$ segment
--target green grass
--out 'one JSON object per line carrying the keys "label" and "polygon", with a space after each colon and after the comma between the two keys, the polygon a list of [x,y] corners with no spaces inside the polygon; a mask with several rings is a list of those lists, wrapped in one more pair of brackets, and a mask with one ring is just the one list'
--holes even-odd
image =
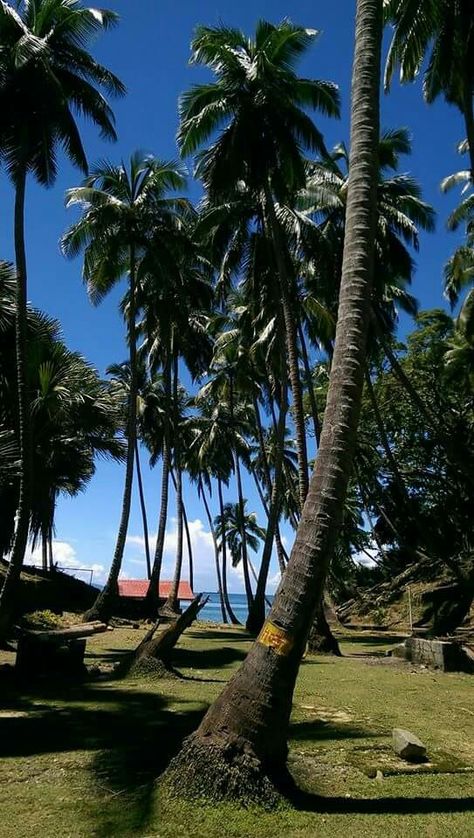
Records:
{"label": "green grass", "polygon": [[[196,727],[204,711],[249,649],[249,640],[241,630],[204,626],[189,631],[176,651],[175,664],[186,680],[130,678],[126,681],[92,682],[80,685],[40,684],[19,689],[5,673],[0,674],[0,834],[5,838],[33,835],[37,838],[129,836],[213,838],[353,836],[409,836],[474,836],[474,733],[473,676],[436,673],[382,657],[393,638],[370,634],[346,637],[341,647],[348,657],[341,659],[307,657],[303,663],[296,691],[290,741],[290,767],[303,791],[297,809],[286,806],[270,814],[229,805],[213,806],[166,799],[160,791],[157,779],[183,738]],[[88,643],[89,662],[114,663],[141,638],[142,632],[123,629],[97,636]],[[390,750],[391,729],[395,726],[409,727],[427,743],[430,762],[414,769],[397,761]],[[13,658],[1,652],[0,663]]]}

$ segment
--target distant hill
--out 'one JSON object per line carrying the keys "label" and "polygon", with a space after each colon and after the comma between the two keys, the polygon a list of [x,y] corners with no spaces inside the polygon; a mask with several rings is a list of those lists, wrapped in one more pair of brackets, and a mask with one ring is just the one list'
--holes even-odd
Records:
{"label": "distant hill", "polygon": [[[46,572],[39,568],[29,566],[24,568],[21,575],[20,597],[17,611],[18,615],[32,611],[48,609],[57,613],[64,611],[81,612],[91,606],[97,595],[99,589],[66,573],[57,570]],[[5,561],[0,560],[0,589],[3,584],[8,565]]]}

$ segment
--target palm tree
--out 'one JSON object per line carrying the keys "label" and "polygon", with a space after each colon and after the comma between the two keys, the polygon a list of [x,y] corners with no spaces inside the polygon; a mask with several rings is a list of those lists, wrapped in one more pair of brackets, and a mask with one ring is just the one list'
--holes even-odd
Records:
{"label": "palm tree", "polygon": [[473,106],[474,84],[474,17],[471,0],[421,0],[415,3],[410,0],[384,0],[386,20],[393,25],[394,31],[387,58],[385,73],[385,86],[388,90],[395,69],[400,66],[400,78],[402,82],[412,81],[419,73],[430,50],[429,60],[424,76],[423,89],[425,100],[430,103],[442,93],[447,102],[456,105],[463,115],[470,157],[470,178],[474,183],[474,117]]}
{"label": "palm tree", "polygon": [[[140,458],[140,448],[139,444],[140,430],[140,419],[146,407],[148,381],[144,365],[139,361],[137,365],[137,418],[138,428],[135,443],[135,463],[143,528],[145,556],[148,580],[151,576],[151,563],[148,520],[144,491]],[[123,424],[126,428],[126,421],[130,382],[130,365],[127,361],[122,363],[110,365],[106,371],[112,380],[121,397],[124,407],[124,417]]]}
{"label": "palm tree", "polygon": [[9,620],[8,615],[20,574],[28,537],[29,514],[33,477],[32,470],[32,447],[29,423],[28,385],[25,377],[26,360],[27,265],[25,245],[24,216],[27,175],[31,173],[42,186],[52,186],[57,176],[57,149],[62,147],[73,164],[83,171],[87,172],[87,160],[74,115],[78,114],[91,120],[105,139],[116,140],[113,114],[100,89],[111,95],[123,95],[124,87],[116,76],[93,59],[87,49],[96,34],[117,24],[117,15],[109,11],[83,7],[77,0],[37,0],[33,3],[18,3],[16,9],[5,2],[0,3],[0,41],[2,45],[0,60],[0,160],[4,163],[15,189],[14,230],[15,257],[17,274],[16,295],[16,340],[20,460],[20,489],[16,532],[8,571],[0,598],[0,635],[4,634]]}
{"label": "palm tree", "polygon": [[[71,258],[84,249],[83,277],[92,302],[97,305],[124,276],[128,274],[128,293],[125,313],[129,348],[130,380],[128,397],[127,440],[127,458],[121,516],[114,553],[107,582],[91,609],[84,616],[85,620],[96,619],[109,620],[115,599],[129,522],[137,429],[137,359],[136,336],[137,292],[140,267],[150,247],[157,248],[159,240],[163,241],[164,260],[168,266],[169,259],[167,235],[172,235],[181,222],[176,198],[167,196],[168,191],[180,188],[184,185],[183,174],[175,164],[160,161],[141,152],[136,152],[131,156],[128,169],[124,165],[116,166],[106,162],[100,163],[80,187],[67,191],[67,206],[79,205],[83,211],[82,216],[62,238],[62,249]],[[153,257],[160,259],[160,250]]]}
{"label": "palm tree", "polygon": [[162,368],[163,398],[157,429],[159,433],[155,444],[153,428],[149,426],[148,437],[155,463],[158,455],[162,457],[161,501],[155,552],[147,597],[148,609],[152,614],[156,613],[167,518],[169,477],[171,473],[172,441],[172,382],[174,365],[183,360],[193,380],[199,378],[207,368],[212,354],[212,339],[208,331],[209,315],[213,294],[210,278],[210,267],[201,249],[194,240],[194,226],[196,214],[188,202],[181,201],[181,226],[178,235],[168,236],[165,245],[169,258],[161,263],[156,257],[160,243],[152,244],[141,270],[140,304],[143,311],[140,331],[144,338],[143,351],[147,353],[152,374]]}
{"label": "palm tree", "polygon": [[243,516],[240,503],[226,503],[222,514],[215,517],[214,524],[217,537],[221,542],[225,537],[234,568],[239,566],[243,557],[243,537],[241,533],[245,533],[246,544],[256,553],[259,546],[259,540],[265,540],[265,530],[258,525],[256,513],[247,513],[246,508],[247,500],[244,498],[243,509]]}
{"label": "palm tree", "polygon": [[281,779],[287,755],[287,735],[293,691],[301,658],[322,592],[341,520],[354,450],[364,375],[366,339],[370,315],[370,297],[376,224],[377,156],[379,133],[379,102],[382,29],[382,3],[378,0],[358,0],[352,92],[351,127],[351,175],[348,187],[347,218],[338,318],[329,390],[318,457],[289,563],[273,603],[268,620],[245,661],[207,713],[196,732],[188,739],[168,770],[169,781],[178,791],[215,797],[234,796],[243,799],[264,799],[267,805],[277,797],[269,777]]}
{"label": "palm tree", "polygon": [[[291,303],[292,267],[278,215],[279,205],[289,201],[297,189],[305,184],[303,147],[325,155],[324,140],[304,109],[311,108],[330,116],[339,116],[339,103],[337,90],[334,84],[297,77],[294,65],[318,35],[318,31],[303,28],[284,21],[276,26],[264,21],[259,21],[254,39],[247,38],[240,30],[223,27],[199,27],[192,42],[192,62],[210,67],[215,77],[215,82],[195,86],[181,97],[178,141],[183,157],[201,150],[197,159],[196,174],[203,182],[211,206],[234,201],[243,189],[248,193],[251,210],[262,225],[273,250],[283,308],[300,466],[300,500],[304,504],[308,483],[308,469],[298,360],[297,335],[293,308]],[[209,148],[204,146],[218,131],[217,137]]]}
{"label": "palm tree", "polygon": [[[218,498],[221,521],[225,530],[224,502],[222,484],[228,484],[230,476],[235,466],[235,458],[234,451],[237,447],[240,451],[245,450],[246,442],[237,435],[239,417],[234,415],[234,425],[230,424],[229,406],[220,400],[205,400],[201,398],[197,402],[198,414],[191,419],[194,437],[190,447],[192,460],[195,464],[192,474],[197,472],[204,477],[202,482],[206,482],[206,473],[217,481]],[[233,625],[239,623],[232,609],[227,590],[227,539],[224,533],[219,549],[222,555],[222,574],[217,573],[217,579],[221,574],[222,594],[225,608]],[[215,563],[219,563],[219,550],[210,513],[208,518],[217,551]]]}
{"label": "palm tree", "polygon": [[[248,457],[248,445],[244,435],[250,430],[251,407],[245,400],[246,394],[244,388],[248,383],[247,370],[241,365],[242,357],[241,348],[238,342],[234,340],[235,334],[232,330],[221,332],[216,341],[211,369],[212,379],[203,386],[197,397],[197,403],[211,399],[227,406],[231,437],[231,449],[233,456],[233,469],[237,484],[238,502],[240,506],[238,521],[243,527],[244,515],[244,502],[242,478],[241,460]],[[242,565],[247,602],[250,610],[253,598],[248,561],[246,529],[242,528],[241,534],[242,556]]]}
{"label": "palm tree", "polygon": [[[43,551],[43,568],[47,568],[47,547],[53,534],[56,502],[59,494],[74,496],[85,488],[95,471],[96,456],[123,458],[123,448],[116,435],[120,424],[120,404],[112,387],[99,379],[96,371],[77,353],[70,351],[62,341],[58,323],[39,312],[29,309],[27,313],[27,363],[28,397],[31,408],[30,422],[35,444],[33,455],[35,479],[32,489],[30,511],[30,530],[33,547],[41,538]],[[13,270],[9,269],[10,275],[0,276],[0,435],[2,441],[0,448],[0,473],[0,500],[2,508],[2,534],[0,538],[0,554],[8,553],[13,539],[15,510],[17,505],[19,486],[18,439],[16,393],[16,366],[14,336],[14,314],[15,286]],[[13,441],[14,462],[7,462],[8,444]]]}

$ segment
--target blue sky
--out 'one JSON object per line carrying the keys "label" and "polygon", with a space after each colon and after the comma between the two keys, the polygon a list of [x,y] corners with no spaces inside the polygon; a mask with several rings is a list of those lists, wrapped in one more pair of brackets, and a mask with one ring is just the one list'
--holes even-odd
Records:
{"label": "blue sky", "polygon": [[[301,74],[338,83],[343,104],[341,121],[317,119],[329,146],[348,139],[355,0],[332,3],[320,0],[271,0],[242,0],[238,4],[229,0],[141,0],[133,3],[129,0],[102,1],[121,15],[120,27],[102,37],[94,46],[95,56],[120,76],[128,88],[127,98],[114,103],[119,139],[116,145],[104,144],[90,126],[83,126],[83,136],[90,163],[105,156],[118,161],[139,147],[167,159],[176,157],[177,100],[180,93],[206,76],[202,69],[189,66],[189,42],[197,23],[215,24],[221,21],[251,33],[260,17],[277,22],[288,15],[294,22],[323,31],[319,39],[300,66]],[[123,289],[118,288],[97,309],[91,306],[81,283],[81,261],[67,262],[59,252],[59,238],[74,216],[64,209],[64,190],[79,183],[80,175],[63,159],[57,183],[51,190],[41,189],[30,180],[27,189],[27,245],[29,269],[29,297],[33,305],[60,319],[68,346],[82,352],[103,373],[108,364],[125,359],[124,327],[116,308]],[[433,204],[439,215],[435,234],[422,236],[413,289],[423,308],[441,305],[442,266],[455,246],[457,238],[445,232],[445,221],[458,196],[442,196],[439,187],[440,179],[463,166],[455,148],[464,135],[460,112],[440,101],[429,107],[422,100],[420,83],[402,87],[395,81],[390,95],[381,97],[383,127],[409,127],[413,140],[413,153],[402,166],[421,182],[425,199]],[[120,509],[123,469],[110,464],[98,463],[97,472],[87,492],[72,501],[61,500],[58,507],[56,556],[59,562],[97,567],[96,578],[102,578],[112,556]],[[202,508],[192,489],[186,486],[186,499],[197,551],[196,590],[214,589],[212,548]],[[144,567],[139,510],[135,495],[124,567],[126,576],[142,578]],[[3,208],[0,241],[2,258],[12,259],[12,189],[4,175],[0,179],[0,198]],[[159,501],[159,468],[145,476],[151,530],[155,532]],[[174,523],[171,519],[164,576],[171,574]],[[250,506],[265,520],[249,481],[247,491]],[[234,574],[230,583],[233,590],[242,591],[240,575]],[[189,193],[193,198],[200,194],[196,184],[190,183]],[[229,491],[229,500],[235,499],[235,491]]]}

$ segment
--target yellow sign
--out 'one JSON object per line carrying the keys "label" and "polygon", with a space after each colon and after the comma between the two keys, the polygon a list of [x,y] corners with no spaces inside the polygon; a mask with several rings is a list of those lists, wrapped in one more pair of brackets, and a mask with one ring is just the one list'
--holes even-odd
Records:
{"label": "yellow sign", "polygon": [[274,650],[276,654],[283,656],[288,656],[293,646],[293,638],[283,629],[269,621],[266,621],[257,639],[259,643],[265,646],[270,647]]}

